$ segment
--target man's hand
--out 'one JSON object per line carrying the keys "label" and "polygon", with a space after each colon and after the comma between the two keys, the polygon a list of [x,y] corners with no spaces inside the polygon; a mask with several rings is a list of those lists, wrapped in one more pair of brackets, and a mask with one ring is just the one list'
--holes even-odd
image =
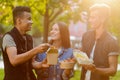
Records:
{"label": "man's hand", "polygon": [[79,64],[87,70],[93,71],[93,73],[96,69],[95,65],[93,64]]}
{"label": "man's hand", "polygon": [[38,51],[38,52],[42,53],[46,51],[50,46],[50,44],[46,43],[42,44],[40,44],[40,45],[36,47]]}

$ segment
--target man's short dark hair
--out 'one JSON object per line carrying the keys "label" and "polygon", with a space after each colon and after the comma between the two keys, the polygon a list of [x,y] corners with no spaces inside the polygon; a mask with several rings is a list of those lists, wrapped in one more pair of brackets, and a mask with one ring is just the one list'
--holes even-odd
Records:
{"label": "man's short dark hair", "polygon": [[31,12],[30,8],[26,6],[18,6],[14,8],[13,11],[13,21],[15,25],[16,23],[16,18],[18,17],[22,17],[23,12]]}

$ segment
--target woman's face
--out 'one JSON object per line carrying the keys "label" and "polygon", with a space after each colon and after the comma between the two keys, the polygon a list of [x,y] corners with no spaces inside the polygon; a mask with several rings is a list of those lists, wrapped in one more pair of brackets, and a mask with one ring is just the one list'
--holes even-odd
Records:
{"label": "woman's face", "polygon": [[55,24],[52,26],[52,30],[50,31],[50,35],[51,39],[55,41],[56,40],[60,40],[60,31],[58,25],[59,24]]}

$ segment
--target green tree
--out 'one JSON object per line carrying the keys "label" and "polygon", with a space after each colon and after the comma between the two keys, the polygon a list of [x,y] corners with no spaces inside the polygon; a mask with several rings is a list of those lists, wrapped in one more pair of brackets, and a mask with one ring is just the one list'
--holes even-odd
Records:
{"label": "green tree", "polygon": [[[12,9],[16,6],[21,5],[30,6],[32,10],[34,25],[33,23],[33,27],[36,27],[37,26],[41,33],[43,33],[44,40],[42,41],[47,42],[48,40],[48,34],[50,25],[54,22],[55,22],[55,19],[63,12],[68,9],[70,9],[69,7],[71,6],[68,4],[68,0],[0,0],[0,14],[3,16],[0,16],[0,22],[3,24],[5,24],[5,26],[13,26],[10,24],[14,23],[12,21]],[[10,29],[10,28],[11,27],[7,28]],[[73,0],[76,1],[78,0]],[[33,30],[35,30],[34,28]]]}
{"label": "green tree", "polygon": [[39,36],[43,35],[43,41],[46,42],[48,41],[48,33],[52,24],[57,21],[61,20],[67,22],[65,23],[69,23],[70,18],[71,19],[75,21],[79,20],[80,18],[80,13],[81,11],[85,11],[89,12],[89,7],[93,4],[97,2],[102,2],[106,3],[111,6],[112,10],[111,22],[110,23],[109,30],[115,34],[119,39],[120,41],[120,28],[119,30],[120,23],[119,17],[120,19],[120,8],[119,10],[120,4],[119,6],[120,2],[119,0],[0,0],[0,23],[5,25],[5,31],[7,31],[12,28],[11,27],[13,22],[12,21],[12,9],[16,6],[22,5],[31,7],[32,11],[32,18],[34,23],[33,25],[32,34]]}

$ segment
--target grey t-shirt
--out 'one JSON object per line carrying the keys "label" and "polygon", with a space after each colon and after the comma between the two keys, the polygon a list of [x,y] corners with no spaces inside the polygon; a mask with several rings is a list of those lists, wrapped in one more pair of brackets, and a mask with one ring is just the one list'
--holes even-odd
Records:
{"label": "grey t-shirt", "polygon": [[16,47],[16,45],[11,35],[7,34],[6,34],[3,39],[3,42],[2,45],[4,51],[7,47]]}

